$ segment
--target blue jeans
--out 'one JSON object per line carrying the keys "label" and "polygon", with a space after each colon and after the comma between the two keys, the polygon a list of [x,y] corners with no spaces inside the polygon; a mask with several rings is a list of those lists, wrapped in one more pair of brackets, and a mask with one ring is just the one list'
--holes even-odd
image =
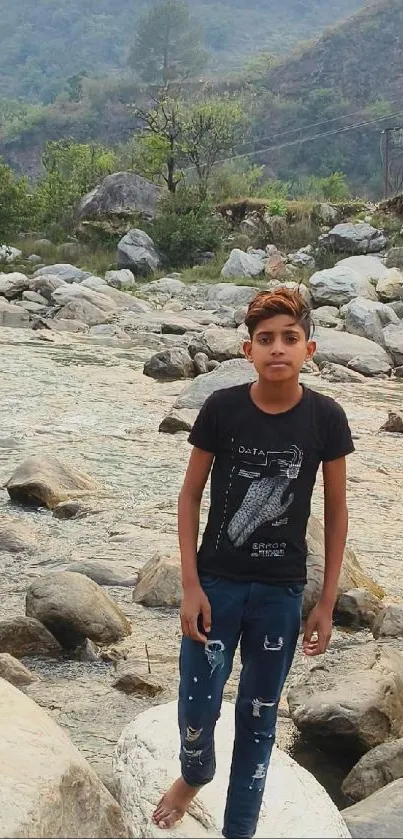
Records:
{"label": "blue jeans", "polygon": [[234,653],[240,640],[242,666],[235,711],[235,737],[222,836],[237,839],[253,837],[256,829],[265,785],[266,775],[274,742],[278,703],[285,680],[292,663],[300,627],[303,584],[274,585],[233,581],[201,574],[201,584],[211,604],[212,624],[207,645],[183,637],[180,658],[180,680],[178,713],[181,743],[180,757],[182,776],[190,786],[201,786],[211,781],[215,773],[214,729],[220,714],[224,686],[232,670]]}

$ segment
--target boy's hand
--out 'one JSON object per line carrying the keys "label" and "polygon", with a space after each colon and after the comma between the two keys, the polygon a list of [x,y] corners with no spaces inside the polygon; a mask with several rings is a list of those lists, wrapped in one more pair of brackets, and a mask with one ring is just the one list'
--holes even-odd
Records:
{"label": "boy's hand", "polygon": [[199,615],[202,614],[202,622],[205,633],[209,633],[211,629],[211,610],[210,603],[200,584],[196,584],[184,589],[180,615],[182,631],[185,636],[205,644],[208,638],[200,632],[198,628],[198,623]]}
{"label": "boy's hand", "polygon": [[305,655],[314,656],[324,653],[328,646],[332,632],[332,615],[333,609],[320,603],[318,603],[312,610],[308,616],[306,623],[304,635],[302,644]]}

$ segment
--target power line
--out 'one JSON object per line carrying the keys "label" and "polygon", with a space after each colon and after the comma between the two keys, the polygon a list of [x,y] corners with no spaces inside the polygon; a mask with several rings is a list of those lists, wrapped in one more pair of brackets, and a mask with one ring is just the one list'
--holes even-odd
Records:
{"label": "power line", "polygon": [[[329,136],[334,136],[348,131],[378,123],[387,119],[403,116],[403,112],[397,112],[367,121],[360,122],[352,125],[307,137],[289,141],[283,144],[273,145],[254,151],[242,154],[233,155],[227,158],[218,160],[216,164],[220,165],[233,160],[242,159],[268,152],[303,144],[322,138]],[[190,166],[182,171],[188,171],[196,167]]]}

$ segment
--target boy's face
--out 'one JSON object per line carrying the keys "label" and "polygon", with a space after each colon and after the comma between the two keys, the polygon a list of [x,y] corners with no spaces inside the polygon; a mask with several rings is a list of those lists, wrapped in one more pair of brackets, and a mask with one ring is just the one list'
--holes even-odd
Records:
{"label": "boy's face", "polygon": [[252,339],[244,342],[244,350],[246,358],[253,364],[261,379],[271,382],[282,381],[297,378],[305,361],[312,358],[316,348],[315,341],[307,341],[303,328],[289,315],[279,314],[261,321],[256,328]]}

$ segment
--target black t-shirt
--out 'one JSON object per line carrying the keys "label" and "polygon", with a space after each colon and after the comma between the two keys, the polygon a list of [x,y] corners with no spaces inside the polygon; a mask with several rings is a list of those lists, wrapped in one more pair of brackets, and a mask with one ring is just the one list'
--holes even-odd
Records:
{"label": "black t-shirt", "polygon": [[198,572],[239,580],[271,583],[306,582],[306,530],[317,471],[320,463],[336,459],[355,451],[345,412],[333,399],[304,387],[303,397],[295,407],[280,414],[267,414],[254,404],[250,395],[250,383],[214,391],[202,406],[189,437],[191,445],[215,455],[211,478],[209,517],[198,554]]}

